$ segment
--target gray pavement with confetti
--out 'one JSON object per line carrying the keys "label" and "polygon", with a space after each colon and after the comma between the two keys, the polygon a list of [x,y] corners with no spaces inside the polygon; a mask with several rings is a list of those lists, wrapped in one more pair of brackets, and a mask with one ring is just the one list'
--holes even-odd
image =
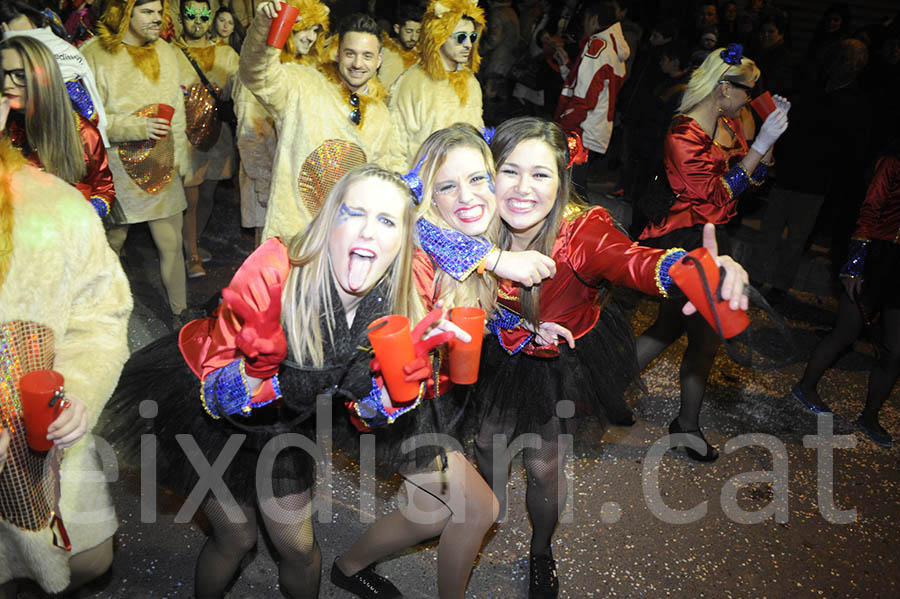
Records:
{"label": "gray pavement with confetti", "polygon": [[[650,447],[665,434],[678,409],[677,370],[683,339],[644,371],[646,390],[630,398],[639,421],[629,429],[586,422],[575,436],[568,503],[553,543],[563,598],[671,598],[899,597],[900,546],[897,542],[900,477],[897,449],[883,450],[854,432],[852,424],[862,407],[873,349],[860,341],[824,376],[819,393],[834,409],[833,430],[846,447],[833,450],[833,477],[820,474],[819,463],[829,454],[812,446],[819,422],[789,396],[790,387],[801,375],[804,362],[764,373],[740,367],[719,352],[701,418],[707,438],[724,452],[715,464],[697,464],[678,451],[653,459]],[[194,562],[205,538],[199,523],[173,523],[178,503],[160,491],[157,522],[140,522],[140,480],[125,472],[112,485],[120,521],[113,572],[82,593],[82,597],[191,598]],[[507,517],[489,533],[468,586],[467,597],[527,597],[529,525],[525,507],[524,474],[520,460],[513,463]],[[324,560],[320,597],[350,597],[327,581],[331,561],[366,528],[365,519],[393,509],[395,485],[380,483],[375,501],[359,501],[357,468],[344,456],[336,455],[330,522],[315,524]],[[837,302],[831,295],[827,259],[815,246],[805,257],[797,288],[780,307],[796,337],[803,360],[832,324]],[[157,258],[146,229],[134,227],[123,261],[133,285],[136,306],[129,333],[133,350],[169,331],[158,276]],[[216,211],[202,245],[215,255],[205,278],[189,280],[190,305],[198,307],[216,294],[252,249],[252,236],[238,234],[238,209],[229,188],[220,188]],[[437,546],[434,541],[384,561],[378,568],[410,598],[436,597]],[[227,597],[240,598],[278,597],[277,568],[262,538]],[[628,291],[616,294],[631,311],[634,329],[641,332],[655,318],[656,302]],[[900,389],[895,389],[880,415],[883,426],[900,440]],[[752,214],[738,233],[734,254],[740,260],[757,241]],[[674,524],[672,510],[701,510],[693,522]],[[783,487],[764,482],[763,475],[774,468],[784,468]],[[628,206],[613,202],[607,205],[620,220],[629,220]],[[748,432],[775,446],[740,445]],[[760,523],[747,523],[757,510],[773,511]],[[21,596],[40,596],[33,589]]]}

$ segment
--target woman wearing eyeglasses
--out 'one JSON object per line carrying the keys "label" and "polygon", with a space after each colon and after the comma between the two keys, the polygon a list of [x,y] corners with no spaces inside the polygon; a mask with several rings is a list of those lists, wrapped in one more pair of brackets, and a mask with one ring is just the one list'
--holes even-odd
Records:
{"label": "woman wearing eyeglasses", "polygon": [[433,132],[459,122],[467,123],[478,128],[483,127],[481,87],[475,77],[481,61],[478,46],[486,21],[483,10],[472,0],[431,0],[423,19],[420,40],[422,61],[407,70],[392,86],[390,108],[396,126],[398,139],[396,147],[404,165],[412,166],[411,159],[422,144]]}
{"label": "woman wearing eyeglasses", "polygon": [[[787,128],[790,103],[782,97],[774,96],[777,108],[767,117],[751,146],[746,139],[739,117],[740,110],[751,100],[751,91],[761,73],[752,60],[743,56],[740,44],[733,44],[726,48],[714,50],[694,72],[665,140],[664,162],[669,185],[674,195],[671,205],[659,215],[648,215],[651,221],[639,237],[644,244],[662,248],[680,247],[689,251],[701,245],[701,234],[704,223],[725,224],[735,216],[739,197],[745,191],[762,183],[772,162],[772,146]],[[719,452],[704,439],[699,424],[699,415],[706,383],[719,343],[718,334],[698,315],[684,316],[677,301],[661,303],[657,320],[636,340],[639,365],[642,369],[687,331],[688,345],[680,365],[681,405],[679,414],[669,427],[670,432],[694,434],[706,447],[702,453],[688,448],[688,455],[697,461],[714,461]],[[717,227],[720,251],[729,253],[730,247],[721,227]]]}
{"label": "woman wearing eyeglasses", "polygon": [[0,129],[33,165],[55,175],[78,188],[102,218],[108,214],[116,198],[112,175],[108,165],[107,153],[99,130],[92,122],[74,111],[56,61],[48,48],[40,42],[28,37],[16,36],[7,38],[0,45],[2,57],[2,87],[3,97],[0,101]]}

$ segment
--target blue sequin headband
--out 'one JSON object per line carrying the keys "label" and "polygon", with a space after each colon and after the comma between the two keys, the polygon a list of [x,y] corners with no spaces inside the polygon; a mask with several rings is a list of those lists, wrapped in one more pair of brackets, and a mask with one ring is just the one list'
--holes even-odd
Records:
{"label": "blue sequin headband", "polygon": [[406,174],[401,175],[401,177],[413,193],[414,197],[414,205],[418,205],[422,202],[424,189],[423,188],[423,182],[419,176],[419,172],[427,156],[425,154],[420,160],[413,170]]}

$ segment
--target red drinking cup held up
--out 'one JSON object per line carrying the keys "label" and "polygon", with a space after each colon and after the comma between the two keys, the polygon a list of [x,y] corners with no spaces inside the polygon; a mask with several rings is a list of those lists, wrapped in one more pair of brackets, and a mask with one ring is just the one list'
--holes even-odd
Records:
{"label": "red drinking cup held up", "polygon": [[174,107],[166,104],[158,104],[157,112],[156,117],[166,120],[170,125],[174,114]]}
{"label": "red drinking cup held up", "polygon": [[64,377],[58,372],[51,370],[36,370],[23,375],[20,380],[20,395],[27,442],[33,450],[42,452],[49,451],[53,446],[53,441],[47,439],[48,428],[57,418],[64,408],[65,402],[62,396],[64,381]]}
{"label": "red drinking cup held up", "polygon": [[382,375],[392,400],[398,402],[407,402],[416,398],[419,393],[419,383],[404,381],[406,375],[402,368],[416,358],[409,323],[409,319],[401,315],[388,315],[373,321],[368,328],[368,336],[376,357],[380,364]]}
{"label": "red drinking cup held up", "polygon": [[776,106],[770,92],[767,91],[762,94],[749,103],[753,109],[760,117],[764,122],[769,114],[775,110]]}
{"label": "red drinking cup held up", "polygon": [[287,39],[290,34],[299,14],[299,9],[285,2],[282,2],[280,9],[271,24],[267,39],[267,45],[276,48],[281,49],[285,44]]}
{"label": "red drinking cup held up", "polygon": [[467,332],[471,337],[471,342],[462,342],[457,339],[452,339],[449,343],[449,357],[450,379],[455,384],[473,384],[477,381],[478,377],[485,319],[485,311],[476,307],[457,307],[450,310],[450,321]]}
{"label": "red drinking cup held up", "polygon": [[[718,296],[718,289],[720,281],[720,273],[719,268],[709,251],[704,248],[699,248],[692,251],[681,260],[670,267],[669,274],[681,290],[696,307],[713,329],[717,329],[716,322],[713,313],[713,309],[717,313],[724,338],[731,338],[743,332],[749,325],[750,321],[746,312],[742,310],[732,310],[729,306],[729,301],[721,300]],[[699,266],[705,274],[709,289],[715,303],[711,306],[708,300],[697,263],[686,259],[690,257],[695,258],[700,262]]]}

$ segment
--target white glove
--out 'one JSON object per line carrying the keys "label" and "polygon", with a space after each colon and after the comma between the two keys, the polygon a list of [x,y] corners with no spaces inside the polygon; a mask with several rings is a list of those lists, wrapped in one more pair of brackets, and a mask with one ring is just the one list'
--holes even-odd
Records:
{"label": "white glove", "polygon": [[791,107],[791,102],[786,98],[782,96],[778,95],[772,95],[773,102],[777,108],[781,110],[787,115]]}
{"label": "white glove", "polygon": [[766,119],[752,145],[752,149],[763,155],[773,146],[775,142],[786,130],[788,126],[788,120],[786,112],[780,108],[776,108]]}

